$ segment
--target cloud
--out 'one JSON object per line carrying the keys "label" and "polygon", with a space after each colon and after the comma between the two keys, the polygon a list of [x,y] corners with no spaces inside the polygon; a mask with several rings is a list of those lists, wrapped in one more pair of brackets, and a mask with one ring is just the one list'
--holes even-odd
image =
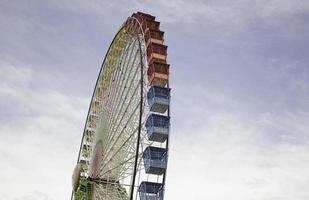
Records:
{"label": "cloud", "polygon": [[[142,1],[116,1],[114,2],[93,0],[86,3],[82,1],[77,1],[73,7],[70,1],[63,1],[60,3],[57,1],[52,1],[52,4],[57,6],[58,9],[85,15],[95,15],[101,19],[105,19],[112,16],[116,19],[122,21],[133,12],[140,10],[141,11],[151,13],[154,15],[159,16],[159,20],[163,22],[163,26],[172,26],[178,30],[182,29],[187,32],[191,31],[213,33],[227,36],[228,35],[251,29],[259,23],[263,23],[271,25],[281,24],[285,24],[286,20],[297,19],[309,11],[309,6],[306,1],[298,0],[295,1],[283,0],[259,0],[249,1],[245,0],[227,1],[223,0],[217,1],[210,0],[204,1],[197,0],[193,1],[178,0],[164,1],[165,0],[153,1],[148,0]],[[119,10],[119,15],[115,16],[112,10]],[[99,21],[109,23],[109,21],[103,20]],[[111,23],[109,27],[113,26]]]}
{"label": "cloud", "polygon": [[214,199],[218,200],[229,199],[235,200],[240,199],[265,200],[271,200],[308,199],[309,193],[305,188],[309,185],[309,161],[308,157],[309,151],[307,139],[302,145],[296,144],[292,144],[288,142],[267,144],[263,141],[264,137],[259,128],[245,123],[247,121],[234,114],[228,114],[216,113],[202,129],[198,129],[191,126],[191,131],[187,131],[184,137],[179,138],[180,132],[173,132],[171,143],[171,149],[167,183],[166,199]]}
{"label": "cloud", "polygon": [[[173,82],[172,109],[172,127],[169,165],[167,182],[166,199],[231,199],[274,200],[307,199],[309,194],[305,188],[309,185],[309,162],[308,113],[308,93],[301,88],[292,87],[295,80],[302,81],[305,86],[308,82],[308,76],[305,68],[292,62],[283,64],[275,64],[260,68],[262,73],[248,76],[251,82],[244,82],[250,91],[240,92],[241,85],[236,86],[230,83],[227,88],[215,82],[204,74],[205,79],[188,79],[188,74],[183,74]],[[264,93],[258,88],[251,84],[261,84],[255,78],[266,84]],[[224,76],[220,76],[219,82],[224,82]],[[232,74],[226,77],[235,81]],[[241,73],[240,69],[231,72]]]}
{"label": "cloud", "polygon": [[172,125],[166,199],[202,199],[303,200],[308,199],[308,141],[308,93],[307,46],[309,40],[307,22],[308,2],[299,0],[291,1],[287,0],[187,1],[182,0],[158,1],[73,1],[64,0],[43,2],[18,2],[7,1],[1,3],[0,24],[3,29],[0,39],[0,124],[0,154],[1,200],[26,199],[68,199],[71,191],[71,172],[75,163],[91,93],[102,59],[110,41],[121,24],[131,13],[140,10],[156,15],[166,33],[166,41],[169,46],[169,61],[171,65],[172,105]]}
{"label": "cloud", "polygon": [[[64,1],[60,3],[57,1],[49,1],[49,4],[60,10],[64,10],[78,14],[89,15],[95,15],[101,18],[113,16],[118,20],[121,14],[123,16],[127,16],[131,13],[140,10],[146,12],[152,13],[160,18],[164,23],[195,24],[203,25],[204,24],[230,25],[230,27],[238,27],[237,24],[241,26],[250,24],[250,22],[258,17],[266,21],[271,20],[274,18],[280,18],[280,16],[294,16],[301,13],[305,13],[309,10],[309,6],[306,1],[298,0],[293,1],[285,0],[273,0],[269,1],[265,0],[257,0],[251,1],[243,0],[229,1],[221,0],[217,1],[209,0],[205,1],[197,0],[193,1],[177,0],[166,1],[162,0],[156,1],[144,0],[132,1],[130,2],[121,0],[112,2],[105,1],[92,0],[86,3],[82,1],[76,1],[73,7],[70,1]],[[113,13],[112,10],[118,10],[120,15],[116,17]],[[103,8],[105,12],[101,12]]]}
{"label": "cloud", "polygon": [[258,14],[260,16],[264,18],[268,18],[272,16],[274,16],[279,17],[277,16],[281,14],[290,15],[295,15],[308,12],[309,8],[309,3],[305,1],[299,0],[294,1],[284,0],[273,0],[269,1],[263,1],[264,5],[263,7]]}
{"label": "cloud", "polygon": [[1,69],[0,74],[0,78],[2,82],[2,84],[5,82],[13,82],[13,80],[15,84],[17,82],[21,82],[23,83],[29,81],[29,80],[31,77],[31,70],[27,68],[18,68],[18,67],[13,65],[13,64],[3,60],[2,59],[0,65]]}
{"label": "cloud", "polygon": [[89,99],[82,96],[70,96],[54,91],[49,88],[37,90],[31,87],[31,83],[35,82],[35,78],[40,75],[34,72],[29,68],[15,63],[11,61],[1,62],[1,67],[7,76],[2,76],[0,87],[1,109],[2,115],[0,119],[2,125],[0,129],[0,157],[4,160],[0,164],[1,177],[5,186],[1,184],[1,188],[7,188],[1,192],[6,200],[17,199],[63,199],[64,196],[70,197],[70,176],[75,162],[82,133],[82,129],[87,110],[86,109]]}

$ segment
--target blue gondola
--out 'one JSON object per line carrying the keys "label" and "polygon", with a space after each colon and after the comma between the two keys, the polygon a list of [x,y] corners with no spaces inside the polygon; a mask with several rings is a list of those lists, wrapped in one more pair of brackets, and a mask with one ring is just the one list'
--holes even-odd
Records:
{"label": "blue gondola", "polygon": [[139,190],[140,200],[163,200],[163,193],[164,195],[163,189],[163,185],[159,183],[149,182],[142,182],[139,187]]}
{"label": "blue gondola", "polygon": [[157,86],[152,86],[149,90],[147,96],[148,103],[150,110],[151,111],[160,113],[164,113],[169,108],[170,98],[170,88],[168,88]]}
{"label": "blue gondola", "polygon": [[143,158],[145,170],[147,174],[150,174],[161,175],[166,171],[167,161],[167,153],[166,149],[157,147],[150,146],[146,148],[143,153]]}
{"label": "blue gondola", "polygon": [[168,137],[169,131],[169,127],[170,121],[168,116],[165,116],[152,113],[152,115],[151,113],[147,119],[146,124],[146,126],[145,124],[147,130],[148,140],[152,141],[161,142],[165,142]]}

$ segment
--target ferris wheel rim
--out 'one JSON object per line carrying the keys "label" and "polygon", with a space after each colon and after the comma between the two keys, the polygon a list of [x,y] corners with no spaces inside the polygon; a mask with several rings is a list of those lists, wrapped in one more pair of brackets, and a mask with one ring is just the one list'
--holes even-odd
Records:
{"label": "ferris wheel rim", "polygon": [[[139,52],[139,57],[140,63],[139,65],[141,70],[139,71],[141,72],[140,76],[141,84],[139,84],[140,90],[140,94],[139,113],[138,133],[138,137],[140,137],[140,133],[141,131],[143,111],[142,108],[144,100],[143,81],[143,69],[144,65],[143,62],[142,47],[141,38],[137,37]],[[124,28],[124,26],[123,25],[119,31],[118,31],[110,45],[108,50],[104,58],[96,83],[97,86],[99,81],[99,80],[102,75],[104,68],[104,63],[105,65],[107,59],[110,55],[110,51],[113,45],[115,44],[116,40],[121,32]],[[93,91],[93,94],[90,103],[87,115],[86,122],[84,127],[84,131],[80,147],[77,163],[80,161],[81,157],[82,148],[85,137],[87,125],[91,111],[92,101],[93,103],[96,91],[96,86]],[[138,152],[139,146],[139,142],[138,140],[136,151],[134,165],[138,164],[137,163]],[[133,183],[131,186],[131,193],[133,196],[133,191],[135,186]],[[134,173],[135,174],[131,177],[135,177],[136,173],[136,169]]]}
{"label": "ferris wheel rim", "polygon": [[[140,64],[138,64],[140,68],[140,80],[141,82],[139,86],[140,88],[140,101],[138,105],[139,107],[138,127],[135,153],[134,164],[134,168],[132,176],[132,183],[130,186],[130,200],[132,200],[134,194],[138,195],[134,191],[136,187],[135,183],[138,167],[141,164],[139,159],[139,150],[141,143],[140,144],[141,135],[141,131],[143,127],[143,102],[145,102],[144,79],[145,75],[144,68],[148,66],[146,54],[143,55],[143,48],[147,50],[144,32],[141,24],[137,18],[133,17],[129,17],[127,21],[131,20],[135,20],[139,24],[138,28],[142,37],[137,36],[138,45],[139,51]],[[122,32],[125,28],[125,25],[122,25],[121,27],[114,37],[106,53],[101,66],[96,82],[96,87],[94,88],[89,107],[87,114],[86,121],[80,146],[77,162],[78,164],[81,160],[81,157],[83,145],[84,140],[86,135],[87,123],[91,114],[91,110],[97,89],[97,86],[102,75],[104,71],[104,67],[107,60],[110,55],[111,50],[117,39]],[[163,177],[163,187],[165,184],[165,180],[166,172],[164,172]],[[73,199],[73,195],[74,191],[72,191],[71,199]],[[168,146],[168,139],[166,145],[166,150]],[[169,108],[168,110],[168,117],[169,115]],[[91,180],[95,182],[94,178]],[[89,168],[89,163],[88,166]]]}
{"label": "ferris wheel rim", "polygon": [[[87,115],[85,120],[86,122],[84,126],[82,140],[81,138],[79,153],[78,152],[77,164],[79,161],[81,156],[81,152],[83,141],[85,137],[85,133],[87,124],[87,121],[89,117],[91,108],[91,104],[93,100],[95,95],[96,87],[93,90],[93,91],[90,103],[88,107]],[[97,77],[95,85],[97,85],[99,80],[99,78],[103,70],[104,64],[108,56],[108,52],[112,49],[111,48],[117,37],[121,32],[124,27],[121,27],[116,34],[113,39],[109,46],[109,47],[106,54],[105,55],[103,60],[99,71],[99,75]]]}

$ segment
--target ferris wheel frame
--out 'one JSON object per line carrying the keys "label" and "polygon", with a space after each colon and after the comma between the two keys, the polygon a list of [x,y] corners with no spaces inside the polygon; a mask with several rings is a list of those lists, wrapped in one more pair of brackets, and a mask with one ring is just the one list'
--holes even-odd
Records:
{"label": "ferris wheel frame", "polygon": [[[104,59],[98,76],[91,100],[78,155],[77,163],[84,163],[84,165],[77,167],[75,174],[76,184],[82,179],[91,182],[91,184],[105,185],[107,190],[108,185],[118,185],[129,187],[129,195],[122,199],[134,200],[134,195],[137,200],[137,187],[140,183],[140,179],[136,182],[140,177],[142,169],[142,159],[141,148],[144,149],[143,144],[151,145],[155,142],[147,142],[144,128],[149,107],[147,109],[146,96],[150,86],[147,82],[146,72],[148,67],[147,58],[147,50],[143,26],[138,18],[130,17],[122,26],[115,36],[109,47],[106,55]],[[113,166],[106,171],[103,170],[114,158],[120,149],[118,149],[112,156],[108,156],[109,151],[115,151],[114,147],[123,135],[119,134],[115,140],[115,133],[112,135],[104,135],[104,141],[109,141],[105,144],[102,144],[102,137],[98,132],[107,134],[115,130],[115,126],[123,126],[126,130],[127,126],[134,115],[135,121],[139,123],[131,126],[135,127],[133,134],[124,141],[128,142],[134,139],[133,144],[135,148],[134,156],[130,156],[130,160],[134,159],[133,166],[131,162],[131,166],[130,184],[122,184],[118,180],[103,179],[97,177],[103,177],[101,169],[105,173],[111,173],[120,166]],[[132,111],[127,123],[123,125],[118,121],[122,111],[124,115],[134,101],[138,102],[136,106]],[[95,196],[96,191],[93,186],[87,198],[116,200],[120,196],[109,197]],[[131,75],[134,65],[137,72],[133,75],[124,99],[123,94],[126,89],[122,88],[124,80],[129,81],[131,76],[125,77],[127,72]],[[118,82],[112,88],[113,82],[121,80],[112,78],[118,75],[122,70],[124,70],[124,77],[120,86]],[[160,177],[160,181],[164,189],[166,178],[166,170]],[[168,153],[169,139],[167,138],[165,144],[162,144]],[[114,107],[117,104],[119,97],[122,104],[119,109]],[[127,101],[128,92],[133,92],[130,99]],[[126,101],[127,106],[125,110],[121,110]],[[114,119],[104,119],[109,114]],[[71,197],[73,200],[76,195],[73,190]],[[167,116],[170,117],[170,109],[168,106]],[[122,91],[122,96],[117,95],[118,90]],[[132,83],[135,87],[133,91],[130,91]],[[139,61],[137,65],[135,62],[137,55]],[[139,71],[139,79],[134,79]],[[132,68],[127,67],[132,61]],[[139,88],[139,96],[135,94]],[[167,88],[169,88],[169,81],[167,81]],[[157,175],[157,182],[159,182],[159,175]],[[133,59],[132,55],[133,50],[135,54]],[[115,67],[109,70],[110,65]],[[98,101],[100,95],[102,102]],[[129,162],[129,159],[121,161]],[[79,186],[75,185],[75,190]],[[124,117],[122,115],[120,122]],[[105,162],[102,166],[101,162]],[[102,152],[106,153],[103,156]],[[97,158],[102,160],[95,160]],[[130,70],[130,72],[125,71]]]}

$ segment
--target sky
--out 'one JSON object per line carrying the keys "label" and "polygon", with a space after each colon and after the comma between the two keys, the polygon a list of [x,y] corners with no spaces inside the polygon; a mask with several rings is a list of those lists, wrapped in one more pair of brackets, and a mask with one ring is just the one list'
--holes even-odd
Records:
{"label": "sky", "polygon": [[81,1],[59,0],[0,0],[0,189],[0,200],[69,200],[71,191],[71,177],[76,161],[89,103],[102,60],[113,37],[127,17],[138,10],[157,16],[165,33],[165,41],[168,46],[168,61],[171,66],[171,84],[172,88],[170,150],[165,200],[194,200],[309,200],[309,194],[309,30],[309,0],[194,0],[190,1],[180,0],[135,0],[131,1],[119,0],[112,1],[100,0]]}

